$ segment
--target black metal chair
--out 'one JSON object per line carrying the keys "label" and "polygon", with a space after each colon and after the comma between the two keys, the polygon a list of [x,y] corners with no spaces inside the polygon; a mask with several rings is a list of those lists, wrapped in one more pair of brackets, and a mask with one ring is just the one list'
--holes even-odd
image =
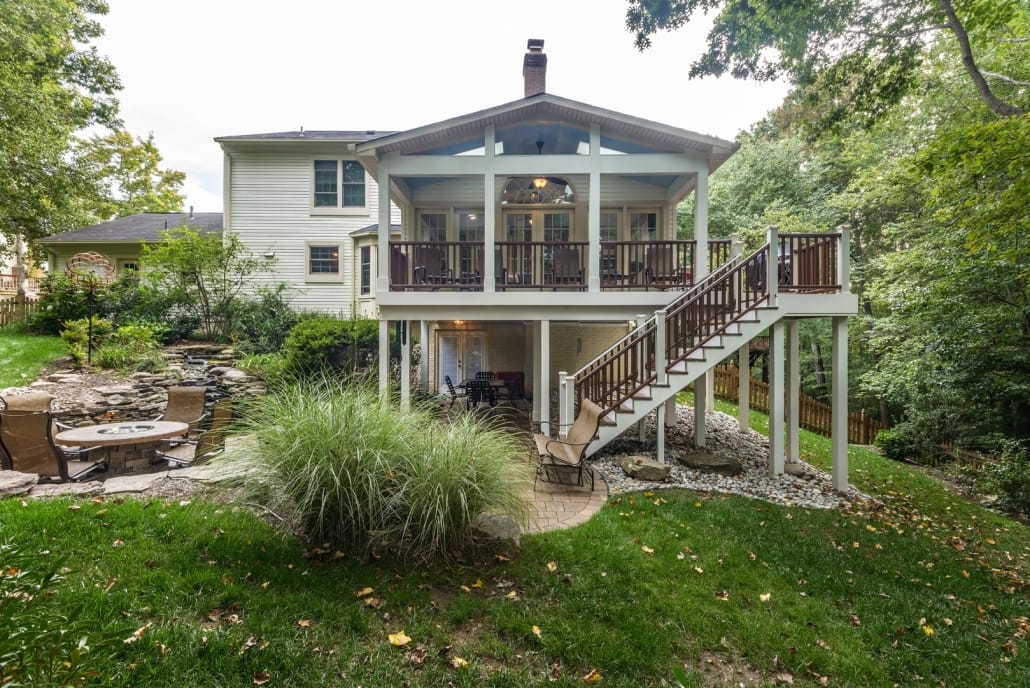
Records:
{"label": "black metal chair", "polygon": [[449,375],[445,375],[444,379],[451,399],[450,407],[453,408],[454,403],[460,397],[465,397],[466,393],[464,388],[459,392]]}
{"label": "black metal chair", "polygon": [[492,407],[497,405],[497,400],[494,388],[490,380],[477,379],[468,381],[465,386],[467,401],[467,409],[472,410],[478,408],[479,404],[486,402]]}

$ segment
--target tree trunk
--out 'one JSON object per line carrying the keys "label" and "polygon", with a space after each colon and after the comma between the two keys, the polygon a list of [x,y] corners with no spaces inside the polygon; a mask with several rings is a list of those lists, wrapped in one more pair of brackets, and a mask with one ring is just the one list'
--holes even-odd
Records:
{"label": "tree trunk", "polygon": [[1022,108],[1003,101],[993,94],[988,83],[976,64],[967,32],[958,17],[950,0],[937,0],[946,15],[948,25],[958,41],[963,65],[972,80],[977,92],[980,97],[994,113],[1006,117],[1020,115],[1025,112]]}
{"label": "tree trunk", "polygon": [[820,396],[826,397],[826,384],[825,369],[820,347],[817,341],[813,338],[810,345],[814,360],[815,375],[816,383],[820,390]]}

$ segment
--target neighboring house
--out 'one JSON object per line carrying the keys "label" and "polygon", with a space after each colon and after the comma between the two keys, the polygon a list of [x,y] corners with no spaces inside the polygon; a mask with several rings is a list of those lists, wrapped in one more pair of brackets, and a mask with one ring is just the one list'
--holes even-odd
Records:
{"label": "neighboring house", "polygon": [[223,229],[223,213],[193,213],[191,208],[190,213],[141,213],[53,235],[38,240],[34,242],[45,250],[50,272],[56,273],[64,271],[69,258],[79,253],[96,252],[109,258],[119,274],[124,270],[138,268],[142,243],[151,244],[161,242],[165,231],[191,226],[202,233],[219,232]]}
{"label": "neighboring house", "polygon": [[[522,375],[535,422],[546,432],[552,429],[551,396],[560,392],[559,432],[571,425],[577,397],[590,397],[606,412],[591,453],[653,412],[674,423],[675,394],[695,380],[696,441],[704,446],[705,410],[712,403],[704,379],[714,365],[737,352],[746,362],[749,339],[769,330],[771,399],[784,400],[771,410],[770,471],[780,473],[786,460],[798,459],[798,317],[831,317],[833,325],[834,481],[839,490],[846,488],[847,316],[857,312],[857,299],[848,290],[847,234],[777,235],[759,252],[745,257],[728,241],[708,242],[708,177],[737,149],[736,143],[546,94],[543,41],[530,41],[524,60],[525,98],[404,132],[303,131],[217,138],[225,154],[225,225],[258,254],[276,254],[277,270],[264,278],[292,285],[295,305],[345,313],[375,313],[380,322],[380,386],[388,387],[388,336],[393,329],[402,335],[401,398],[406,404],[412,385],[438,392],[483,370]],[[676,239],[676,205],[694,194],[694,242]],[[410,330],[423,345],[420,380],[409,380]],[[658,423],[657,454],[663,456],[664,423]]]}
{"label": "neighboring house", "polygon": [[28,263],[27,271],[24,281],[20,280],[19,269],[16,253],[22,246],[21,241],[16,241],[14,246],[9,246],[5,236],[0,236],[0,297],[6,297],[16,294],[19,288],[23,288],[27,296],[34,296],[38,291],[38,280],[43,271],[37,266],[30,262],[27,255],[23,255],[23,262]]}

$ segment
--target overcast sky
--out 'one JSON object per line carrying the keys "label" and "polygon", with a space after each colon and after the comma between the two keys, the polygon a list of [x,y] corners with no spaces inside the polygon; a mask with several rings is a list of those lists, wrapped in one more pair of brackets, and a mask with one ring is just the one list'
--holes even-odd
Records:
{"label": "overcast sky", "polygon": [[108,0],[109,14],[101,20],[106,34],[95,45],[113,62],[122,80],[121,113],[127,129],[138,137],[153,133],[166,167],[186,171],[185,202],[199,212],[222,210],[222,157],[215,136],[307,129],[404,130],[523,98],[522,61],[528,38],[545,39],[548,93],[693,131],[731,139],[781,103],[787,86],[724,79],[688,80],[684,74],[704,43],[705,27],[689,27],[655,37],[654,46],[642,54],[635,50],[625,24],[626,0],[516,0],[360,0]]}

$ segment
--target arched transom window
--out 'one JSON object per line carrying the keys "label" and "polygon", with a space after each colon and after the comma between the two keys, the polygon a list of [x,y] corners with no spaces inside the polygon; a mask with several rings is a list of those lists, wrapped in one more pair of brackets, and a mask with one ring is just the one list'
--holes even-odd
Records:
{"label": "arched transom window", "polygon": [[540,176],[536,177],[509,177],[504,188],[502,199],[502,204],[542,204],[560,205],[572,204],[576,201],[572,188],[564,178],[550,176]]}

